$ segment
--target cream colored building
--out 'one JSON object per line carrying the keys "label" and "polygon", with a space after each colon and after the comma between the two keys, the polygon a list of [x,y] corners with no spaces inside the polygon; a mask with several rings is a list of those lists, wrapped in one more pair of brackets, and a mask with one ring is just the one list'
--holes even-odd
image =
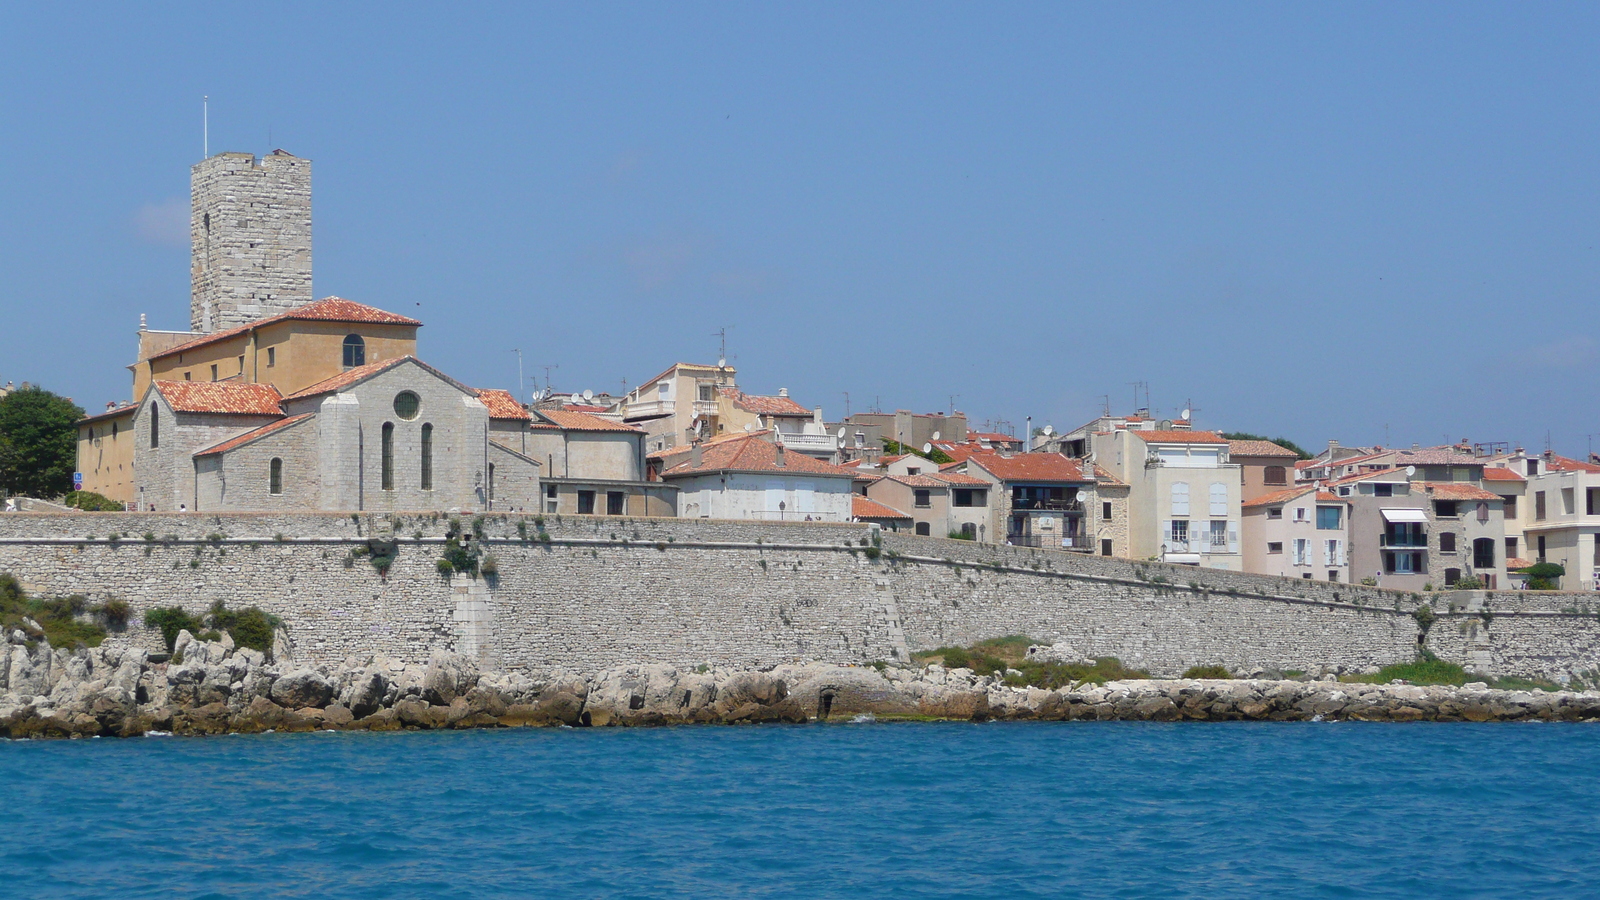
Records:
{"label": "cream colored building", "polygon": [[1242,541],[1244,571],[1253,573],[1332,582],[1350,582],[1348,502],[1329,492],[1314,485],[1288,488],[1256,497],[1242,504]]}
{"label": "cream colored building", "polygon": [[678,515],[682,517],[847,522],[853,517],[853,471],[786,450],[783,444],[770,440],[766,432],[731,436],[671,450],[651,452],[650,459],[654,476],[678,488]]}
{"label": "cream colored building", "polygon": [[867,488],[867,497],[911,517],[911,529],[915,534],[942,537],[962,536],[966,539],[984,541],[991,540],[989,498],[993,485],[986,480],[962,473],[949,472],[930,474],[890,474],[873,481]]}
{"label": "cream colored building", "polygon": [[1091,434],[1094,462],[1129,487],[1129,537],[1131,557],[1239,571],[1244,567],[1240,540],[1242,480],[1239,466],[1229,460],[1228,442],[1215,433],[1189,430],[1116,430]]}

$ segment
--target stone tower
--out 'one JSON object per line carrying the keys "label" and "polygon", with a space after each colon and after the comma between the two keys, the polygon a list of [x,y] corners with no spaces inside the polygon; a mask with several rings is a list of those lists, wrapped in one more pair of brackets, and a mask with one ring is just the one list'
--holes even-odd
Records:
{"label": "stone tower", "polygon": [[259,159],[248,153],[219,153],[193,166],[191,174],[192,295],[191,302],[191,331],[210,333],[289,310],[312,300],[311,161],[279,150]]}

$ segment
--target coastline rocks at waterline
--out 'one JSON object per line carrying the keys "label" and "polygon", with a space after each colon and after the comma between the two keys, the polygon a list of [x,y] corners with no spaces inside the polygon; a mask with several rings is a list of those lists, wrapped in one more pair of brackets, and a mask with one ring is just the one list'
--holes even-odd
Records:
{"label": "coastline rocks at waterline", "polygon": [[202,642],[185,632],[178,638],[182,662],[152,662],[144,651],[109,647],[66,651],[13,634],[0,643],[0,737],[132,736],[154,731],[188,734],[339,729],[376,730],[535,726],[634,726],[700,723],[847,721],[859,716],[967,720],[1139,720],[1600,721],[1600,693],[1491,691],[1479,683],[1457,688],[1261,680],[1137,680],[1050,690],[1004,685],[998,677],[939,667],[874,669],[817,664],[782,666],[766,671],[636,665],[587,674],[563,671],[483,672],[468,658],[440,651],[422,665],[381,657],[351,659],[336,667],[307,668],[224,642]]}

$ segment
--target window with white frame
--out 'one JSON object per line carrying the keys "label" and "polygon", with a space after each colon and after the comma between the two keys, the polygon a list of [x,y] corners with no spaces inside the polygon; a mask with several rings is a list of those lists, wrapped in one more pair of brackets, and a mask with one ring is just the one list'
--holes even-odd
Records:
{"label": "window with white frame", "polygon": [[1292,561],[1294,565],[1299,566],[1308,565],[1308,540],[1302,538],[1294,540]]}
{"label": "window with white frame", "polygon": [[1209,493],[1209,513],[1213,516],[1226,516],[1228,512],[1228,490],[1226,484],[1218,482],[1210,484]]}
{"label": "window with white frame", "polygon": [[1224,551],[1227,547],[1228,539],[1228,522],[1224,520],[1212,520],[1209,524],[1210,549],[1214,551]]}
{"label": "window with white frame", "polygon": [[1171,488],[1171,515],[1176,516],[1186,516],[1190,515],[1189,502],[1189,485],[1185,482],[1175,482]]}
{"label": "window with white frame", "polygon": [[1168,538],[1169,550],[1181,552],[1187,552],[1189,537],[1188,531],[1189,525],[1188,520],[1173,520],[1170,524]]}

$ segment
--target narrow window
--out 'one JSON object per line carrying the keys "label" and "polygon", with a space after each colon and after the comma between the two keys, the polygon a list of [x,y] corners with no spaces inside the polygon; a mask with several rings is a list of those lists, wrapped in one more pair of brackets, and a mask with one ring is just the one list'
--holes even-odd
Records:
{"label": "narrow window", "polygon": [[244,365],[245,361],[245,356],[242,355],[237,358],[238,364],[238,371],[241,376],[243,376],[245,367]]}
{"label": "narrow window", "polygon": [[495,481],[496,469],[495,464],[491,463],[488,466],[487,493],[487,499],[491,501],[495,500]]}
{"label": "narrow window", "polygon": [[914,505],[918,508],[926,508],[930,507],[930,491],[925,489],[914,490]]}
{"label": "narrow window", "polygon": [[267,350],[267,367],[271,368],[275,366],[275,348],[269,347]]}
{"label": "narrow window", "polygon": [[1104,501],[1102,505],[1102,519],[1109,520],[1113,518],[1112,505],[1111,501]]}
{"label": "narrow window", "polygon": [[218,364],[210,364],[210,377],[213,382],[218,380]]}
{"label": "narrow window", "polygon": [[1546,496],[1546,492],[1542,491],[1538,491],[1535,495],[1535,520],[1542,520],[1546,519],[1547,513]]}
{"label": "narrow window", "polygon": [[150,407],[151,416],[150,431],[150,447],[154,449],[160,447],[160,418],[159,409],[156,404],[152,403]]}
{"label": "narrow window", "polygon": [[111,427],[111,435],[114,440],[117,437],[119,432],[119,423],[114,421]]}
{"label": "narrow window", "polygon": [[1518,538],[1514,537],[1508,537],[1504,539],[1507,559],[1517,557],[1518,553]]}
{"label": "narrow window", "polygon": [[625,493],[612,491],[607,493],[607,514],[613,516],[619,516],[625,514]]}
{"label": "narrow window", "polygon": [[1112,541],[1109,539],[1102,539],[1101,544],[1101,555],[1108,557],[1113,555],[1112,548]]}
{"label": "narrow window", "polygon": [[[432,461],[433,439],[433,427],[430,422],[423,425],[421,431],[420,476],[421,490],[433,490],[433,472]],[[492,478],[492,464],[491,467],[491,500],[493,491]]]}
{"label": "narrow window", "polygon": [[183,374],[183,380],[187,382],[192,380],[192,372],[186,370]]}
{"label": "narrow window", "polygon": [[1228,512],[1228,493],[1227,486],[1223,483],[1212,483],[1209,488],[1209,513],[1213,516],[1226,516]]}
{"label": "narrow window", "polygon": [[1514,495],[1502,495],[1503,507],[1503,515],[1505,519],[1517,519],[1517,497]]}
{"label": "narrow window", "polygon": [[269,465],[269,493],[275,495],[282,494],[282,458],[271,458]]}
{"label": "narrow window", "polygon": [[1177,482],[1171,485],[1171,514],[1175,516],[1189,516],[1189,485],[1184,482]]}
{"label": "narrow window", "polygon": [[381,490],[391,491],[394,489],[393,460],[394,424],[385,422],[382,427],[381,436]]}
{"label": "narrow window", "polygon": [[1452,553],[1456,552],[1456,534],[1452,532],[1439,532],[1439,548],[1441,553]]}
{"label": "narrow window", "polygon": [[350,368],[365,365],[365,349],[363,337],[352,333],[343,340],[343,367]]}

